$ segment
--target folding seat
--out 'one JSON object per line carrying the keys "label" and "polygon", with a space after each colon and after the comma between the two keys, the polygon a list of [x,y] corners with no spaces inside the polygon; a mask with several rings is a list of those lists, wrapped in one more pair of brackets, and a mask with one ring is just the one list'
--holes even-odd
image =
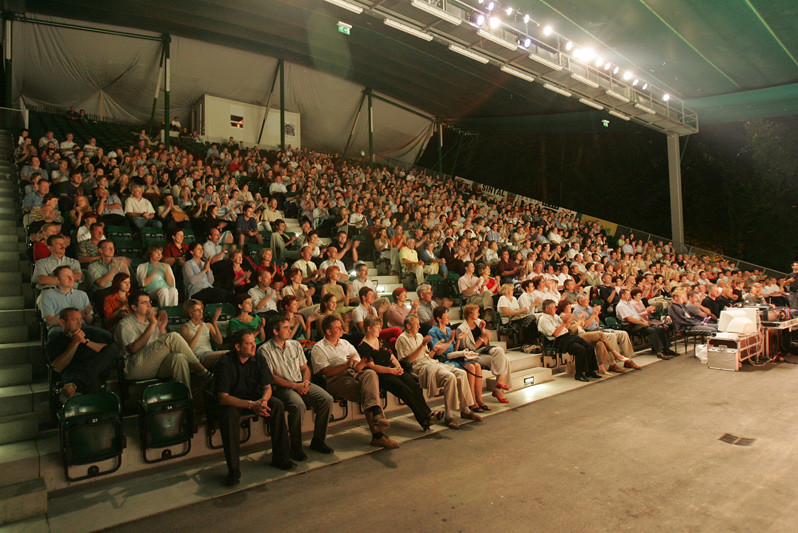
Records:
{"label": "folding seat", "polygon": [[[190,452],[192,439],[196,431],[194,420],[193,407],[188,387],[182,383],[171,381],[147,386],[144,390],[139,405],[139,425],[141,440],[142,458],[145,463],[155,463],[184,456]],[[147,452],[152,449],[161,449],[160,457],[153,459],[149,458]],[[182,445],[182,451],[174,453],[171,448]]]}

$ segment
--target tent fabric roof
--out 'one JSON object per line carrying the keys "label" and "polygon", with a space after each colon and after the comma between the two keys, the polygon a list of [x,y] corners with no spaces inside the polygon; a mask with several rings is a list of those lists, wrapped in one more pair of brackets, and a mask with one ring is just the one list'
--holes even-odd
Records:
{"label": "tent fabric roof", "polygon": [[[387,27],[380,20],[365,13],[357,15],[320,0],[194,0],[186,3],[163,0],[122,0],[93,3],[89,10],[81,0],[27,0],[27,12],[176,34],[249,50],[311,67],[377,90],[448,121],[467,123],[477,128],[481,119],[516,118],[508,123],[520,124],[519,117],[589,112],[582,104],[501,72],[495,65],[483,65],[448,51],[440,42],[426,42]],[[707,110],[714,110],[716,117],[746,115],[746,111],[724,115],[731,105],[766,106],[769,113],[794,113],[798,108],[794,84],[798,83],[798,3],[793,0],[509,0],[506,4],[544,24],[551,24],[557,32],[581,45],[590,46],[618,65],[627,66],[645,79]],[[335,29],[338,19],[353,25],[351,35],[345,36]],[[732,96],[725,100],[712,97],[747,93],[742,102]],[[384,0],[385,5],[410,0]],[[475,0],[461,0],[477,6]]]}

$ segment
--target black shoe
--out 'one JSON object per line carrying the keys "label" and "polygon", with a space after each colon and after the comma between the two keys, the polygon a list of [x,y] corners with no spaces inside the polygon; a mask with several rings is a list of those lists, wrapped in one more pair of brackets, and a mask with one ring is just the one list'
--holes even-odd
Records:
{"label": "black shoe", "polygon": [[675,357],[680,355],[679,353],[671,349],[667,349],[663,352],[667,355],[672,356],[670,357]]}
{"label": "black shoe", "polygon": [[591,371],[587,373],[586,376],[592,378],[601,378],[603,377],[594,371]]}
{"label": "black shoe", "polygon": [[272,460],[271,465],[276,468],[284,470],[289,470],[295,467],[296,463],[286,458],[282,459]]}
{"label": "black shoe", "polygon": [[328,446],[326,444],[324,441],[320,441],[313,439],[309,446],[310,449],[323,454],[330,454],[334,452],[334,450]]}
{"label": "black shoe", "polygon": [[229,471],[225,479],[225,483],[224,483],[226,487],[233,487],[238,485],[240,481],[241,474],[239,469]]}
{"label": "black shoe", "polygon": [[581,374],[577,374],[576,376],[575,374],[575,380],[585,382],[589,382],[589,380],[585,375]]}
{"label": "black shoe", "polygon": [[662,352],[657,354],[657,357],[664,360],[670,360],[671,358],[671,356],[667,355],[664,351]]}
{"label": "black shoe", "polygon": [[297,450],[292,450],[290,453],[290,457],[293,461],[297,461],[298,462],[307,460],[307,456],[301,448]]}

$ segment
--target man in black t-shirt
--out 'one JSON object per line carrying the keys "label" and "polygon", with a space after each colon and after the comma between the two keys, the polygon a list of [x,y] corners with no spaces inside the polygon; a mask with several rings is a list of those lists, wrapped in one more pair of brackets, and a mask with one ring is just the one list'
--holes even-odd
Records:
{"label": "man in black t-shirt", "polygon": [[237,330],[232,337],[233,349],[221,357],[214,368],[216,398],[218,402],[218,419],[228,471],[226,486],[236,486],[240,479],[240,445],[239,438],[241,413],[247,410],[265,418],[269,426],[272,443],[272,467],[288,470],[297,465],[289,459],[289,441],[283,402],[272,395],[271,383],[275,380],[264,357],[255,357],[256,345],[253,332],[249,330]]}

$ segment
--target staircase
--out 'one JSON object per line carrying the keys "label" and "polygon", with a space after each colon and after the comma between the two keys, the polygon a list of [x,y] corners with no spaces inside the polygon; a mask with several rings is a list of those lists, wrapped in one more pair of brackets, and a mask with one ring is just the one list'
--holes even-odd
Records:
{"label": "staircase", "polygon": [[39,339],[39,328],[33,307],[33,293],[30,282],[31,266],[25,256],[25,235],[20,223],[21,217],[18,183],[13,162],[13,143],[11,133],[0,129],[0,526],[25,521],[25,525],[41,523],[47,510],[47,494],[44,481],[40,474],[40,462],[36,440],[40,422],[46,422],[49,416],[45,362]]}

